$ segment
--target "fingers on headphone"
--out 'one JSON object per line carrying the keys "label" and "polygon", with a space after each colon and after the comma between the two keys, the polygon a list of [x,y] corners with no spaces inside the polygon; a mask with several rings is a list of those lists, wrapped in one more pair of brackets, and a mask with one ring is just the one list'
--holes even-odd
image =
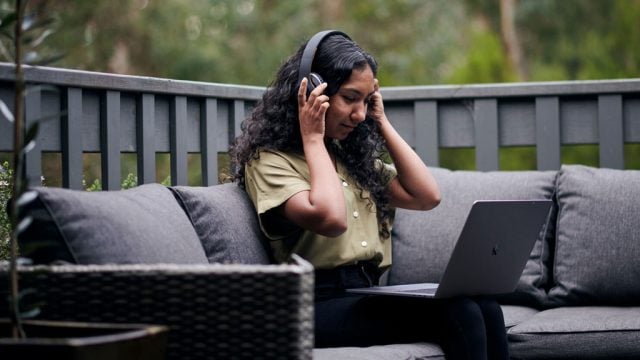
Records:
{"label": "fingers on headphone", "polygon": [[306,103],[307,99],[306,93],[307,91],[307,79],[305,78],[304,77],[300,83],[298,91],[298,100],[299,106],[303,106]]}
{"label": "fingers on headphone", "polygon": [[[318,97],[324,96],[324,92],[327,86],[327,83],[323,83],[313,89],[309,94],[306,100],[308,102],[315,102]],[[327,96],[325,101],[329,101]]]}
{"label": "fingers on headphone", "polygon": [[325,109],[329,107],[329,97],[323,94],[323,93],[327,86],[327,83],[322,83],[311,92],[307,98],[306,93],[307,93],[306,89],[308,82],[305,77],[301,82],[298,92],[298,104],[300,108],[304,106],[309,103],[317,108],[322,105]]}
{"label": "fingers on headphone", "polygon": [[329,103],[329,98],[325,95],[322,95],[322,94],[315,98],[313,105],[314,108],[322,112],[326,111],[330,104]]}
{"label": "fingers on headphone", "polygon": [[325,81],[314,88],[313,89],[310,94],[309,97],[310,100],[313,97],[317,97],[322,96],[327,86],[327,84]]}

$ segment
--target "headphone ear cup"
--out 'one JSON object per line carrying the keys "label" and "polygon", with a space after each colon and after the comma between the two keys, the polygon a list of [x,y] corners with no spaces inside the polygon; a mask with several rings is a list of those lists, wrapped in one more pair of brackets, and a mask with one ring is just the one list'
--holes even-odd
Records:
{"label": "headphone ear cup", "polygon": [[307,92],[307,96],[309,96],[311,92],[312,91],[318,86],[322,84],[324,81],[321,76],[316,73],[311,72],[308,77]]}

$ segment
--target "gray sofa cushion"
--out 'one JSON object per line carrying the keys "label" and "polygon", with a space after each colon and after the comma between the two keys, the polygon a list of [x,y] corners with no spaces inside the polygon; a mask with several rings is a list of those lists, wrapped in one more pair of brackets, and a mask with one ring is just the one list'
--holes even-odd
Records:
{"label": "gray sofa cushion", "polygon": [[[172,194],[166,187],[156,184],[150,184],[127,190],[119,191],[91,192],[54,188],[39,188],[33,189],[39,194],[37,200],[21,211],[21,216],[34,215],[34,221],[27,232],[20,239],[21,247],[27,257],[33,248],[38,253],[39,244],[44,243],[62,250],[51,253],[65,253],[70,257],[59,259],[84,264],[168,263],[207,264],[207,258],[193,227]],[[49,262],[57,259],[36,259],[37,262]]]}
{"label": "gray sofa cushion", "polygon": [[228,183],[209,187],[199,187],[177,186],[171,188],[181,202],[191,220],[204,248],[210,263],[229,263],[268,264],[270,260],[266,250],[268,245],[260,230],[255,210],[246,193],[235,184]]}
{"label": "gray sofa cushion", "polygon": [[558,211],[554,275],[555,283],[549,294],[550,305],[611,304],[638,304],[640,300],[640,232],[638,228],[640,221],[640,171],[603,169],[575,165],[562,167],[557,180],[557,191]]}
{"label": "gray sofa cushion", "polygon": [[[373,360],[377,359],[381,360],[394,359],[445,359],[444,354],[441,348],[438,344],[429,342],[420,342],[422,343],[398,344],[387,345],[381,346],[359,347],[315,348],[313,352],[313,356],[314,360],[333,360],[337,359],[354,360]],[[540,311],[535,309],[522,306],[506,305],[501,307],[504,313],[505,323],[507,328],[517,325],[531,318]]]}
{"label": "gray sofa cushion", "polygon": [[[414,211],[397,209],[393,230],[393,255],[394,261],[389,276],[389,284],[397,284],[419,282],[435,282],[439,281],[470,208],[475,200],[484,199],[550,199],[553,195],[556,172],[528,171],[475,172],[471,171],[452,171],[440,168],[432,168],[431,170],[439,185],[442,196],[441,205],[430,211]],[[517,291],[504,301],[518,304],[539,305],[546,295],[545,288],[548,283],[548,271],[547,267],[551,260],[548,244],[551,240],[538,239],[519,283]],[[553,235],[553,224],[549,224],[545,237]]]}
{"label": "gray sofa cushion", "polygon": [[508,334],[510,345],[510,354],[512,358],[545,359],[640,359],[640,307],[591,307],[566,307],[547,310],[540,312],[529,319],[509,329]]}
{"label": "gray sofa cushion", "polygon": [[362,347],[317,348],[313,350],[313,360],[377,360],[400,359],[412,359],[419,360],[424,359],[445,360],[444,355],[439,345],[432,343],[414,343],[410,344],[396,344],[380,346]]}
{"label": "gray sofa cushion", "polygon": [[519,324],[527,320],[539,312],[540,310],[535,309],[530,307],[514,305],[501,305],[502,312],[503,312],[505,327],[510,328]]}

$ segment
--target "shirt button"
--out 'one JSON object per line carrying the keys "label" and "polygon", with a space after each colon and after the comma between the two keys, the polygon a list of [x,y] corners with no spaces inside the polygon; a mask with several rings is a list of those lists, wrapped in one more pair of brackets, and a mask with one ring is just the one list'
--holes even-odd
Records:
{"label": "shirt button", "polygon": [[348,183],[345,181],[343,181],[342,184],[345,188],[346,187],[348,186]]}
{"label": "shirt button", "polygon": [[362,247],[366,247],[368,244],[366,241],[362,241],[361,244]]}
{"label": "shirt button", "polygon": [[354,211],[353,213],[353,217],[356,218],[360,217],[359,216],[359,215],[358,211]]}

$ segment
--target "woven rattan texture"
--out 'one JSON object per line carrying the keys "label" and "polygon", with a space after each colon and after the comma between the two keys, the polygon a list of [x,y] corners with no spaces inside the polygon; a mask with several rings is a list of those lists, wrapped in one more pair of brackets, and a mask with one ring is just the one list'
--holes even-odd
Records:
{"label": "woven rattan texture", "polygon": [[[40,319],[100,322],[163,324],[170,326],[167,359],[310,359],[313,346],[313,274],[306,266],[174,266],[137,265],[133,266],[81,266],[41,267],[21,270],[21,289],[32,288],[36,291],[29,301],[42,302]],[[6,290],[7,273],[0,272],[0,286]]]}

